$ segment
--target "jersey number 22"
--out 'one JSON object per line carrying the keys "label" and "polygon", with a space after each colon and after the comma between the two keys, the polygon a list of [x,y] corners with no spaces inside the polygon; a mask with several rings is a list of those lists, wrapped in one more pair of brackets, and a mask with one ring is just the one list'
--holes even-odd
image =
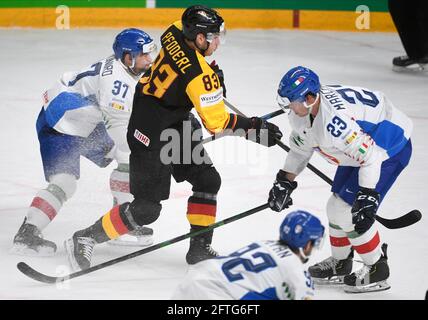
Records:
{"label": "jersey number 22", "polygon": [[[254,250],[260,247],[258,244],[254,243],[242,249],[231,254],[230,256],[236,256],[236,258],[230,260],[224,263],[222,267],[222,271],[230,282],[240,280],[244,278],[242,274],[238,272],[233,272],[234,268],[240,265],[244,267],[246,271],[257,273],[269,268],[276,267],[277,265],[273,259],[269,254],[262,252],[256,252],[252,254],[250,259],[240,257],[244,254]],[[257,258],[260,262],[256,263]]]}

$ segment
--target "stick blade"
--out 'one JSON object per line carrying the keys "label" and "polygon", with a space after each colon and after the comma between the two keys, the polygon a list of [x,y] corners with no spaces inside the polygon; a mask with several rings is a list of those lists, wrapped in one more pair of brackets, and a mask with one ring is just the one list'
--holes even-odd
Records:
{"label": "stick blade", "polygon": [[376,219],[382,224],[386,227],[390,229],[397,229],[406,227],[414,224],[420,220],[421,220],[422,216],[421,212],[420,211],[415,209],[404,215],[398,218],[394,219],[386,219],[376,215]]}
{"label": "stick blade", "polygon": [[63,281],[66,279],[63,277],[56,277],[48,276],[39,272],[35,270],[27,264],[23,262],[19,262],[17,265],[18,270],[22,272],[25,275],[34,280],[45,283],[51,284]]}

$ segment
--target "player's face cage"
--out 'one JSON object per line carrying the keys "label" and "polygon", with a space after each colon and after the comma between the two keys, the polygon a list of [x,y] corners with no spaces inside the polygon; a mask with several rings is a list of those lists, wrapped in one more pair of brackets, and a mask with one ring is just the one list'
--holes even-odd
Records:
{"label": "player's face cage", "polygon": [[157,45],[153,42],[150,43],[150,44],[143,46],[143,50],[141,54],[149,56],[151,61],[154,61],[158,54],[158,49]]}
{"label": "player's face cage", "polygon": [[277,97],[277,102],[280,108],[281,108],[286,111],[288,111],[290,108],[290,101],[287,97],[283,97],[278,94]]}
{"label": "player's face cage", "polygon": [[317,93],[314,103],[313,103],[309,105],[306,103],[306,98],[307,94],[305,97],[302,97],[291,102],[290,101],[287,97],[283,97],[278,94],[277,97],[277,102],[279,106],[280,107],[284,110],[288,110],[293,109],[293,107],[299,108],[302,104],[305,108],[309,109],[312,108],[314,104],[318,101],[319,95],[319,93]]}
{"label": "player's face cage", "polygon": [[313,240],[313,248],[317,250],[321,250],[324,244],[326,235],[325,236],[325,232],[324,231],[323,235],[315,240]]}

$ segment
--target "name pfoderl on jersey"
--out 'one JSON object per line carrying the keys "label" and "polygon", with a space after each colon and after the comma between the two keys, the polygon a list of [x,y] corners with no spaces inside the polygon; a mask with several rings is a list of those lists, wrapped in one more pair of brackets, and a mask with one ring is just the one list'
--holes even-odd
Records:
{"label": "name pfoderl on jersey", "polygon": [[180,69],[181,73],[185,74],[186,69],[190,67],[192,65],[184,52],[176,40],[172,33],[173,32],[169,32],[161,39],[162,45],[166,51],[171,57],[174,62],[175,60],[176,66]]}
{"label": "name pfoderl on jersey", "polygon": [[321,93],[328,101],[332,106],[334,108],[338,110],[342,110],[346,109],[344,106],[344,102],[341,96],[335,91],[327,87],[321,87],[320,91]]}
{"label": "name pfoderl on jersey", "polygon": [[105,66],[104,64],[103,70],[101,75],[104,76],[111,75],[113,72],[113,64],[115,59],[113,55],[112,57],[106,59]]}

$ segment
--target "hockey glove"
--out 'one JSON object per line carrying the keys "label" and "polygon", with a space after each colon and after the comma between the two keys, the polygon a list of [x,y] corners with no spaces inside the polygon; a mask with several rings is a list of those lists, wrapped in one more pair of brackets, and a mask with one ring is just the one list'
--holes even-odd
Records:
{"label": "hockey glove", "polygon": [[369,230],[375,221],[376,213],[378,209],[380,197],[379,193],[373,189],[365,188],[361,187],[357,194],[356,198],[354,202],[351,210],[352,216],[352,223],[355,224],[354,230],[359,234],[362,234]]}
{"label": "hockey glove", "polygon": [[282,136],[283,136],[280,130],[276,125],[262,119],[258,117],[251,117],[251,128],[257,130],[250,130],[247,134],[247,139],[252,141],[269,147],[274,146],[277,142],[277,140],[281,140]]}
{"label": "hockey glove", "polygon": [[274,183],[272,188],[269,193],[268,203],[270,208],[274,211],[279,212],[287,208],[293,204],[292,198],[290,197],[292,192],[297,188],[297,181],[289,181],[286,177],[286,171],[280,170],[277,175]]}
{"label": "hockey glove", "polygon": [[221,70],[215,60],[213,60],[210,65],[210,66],[212,69],[216,74],[219,79],[221,87],[223,88],[223,95],[225,99],[226,97],[226,89],[224,81],[224,74],[222,68]]}

